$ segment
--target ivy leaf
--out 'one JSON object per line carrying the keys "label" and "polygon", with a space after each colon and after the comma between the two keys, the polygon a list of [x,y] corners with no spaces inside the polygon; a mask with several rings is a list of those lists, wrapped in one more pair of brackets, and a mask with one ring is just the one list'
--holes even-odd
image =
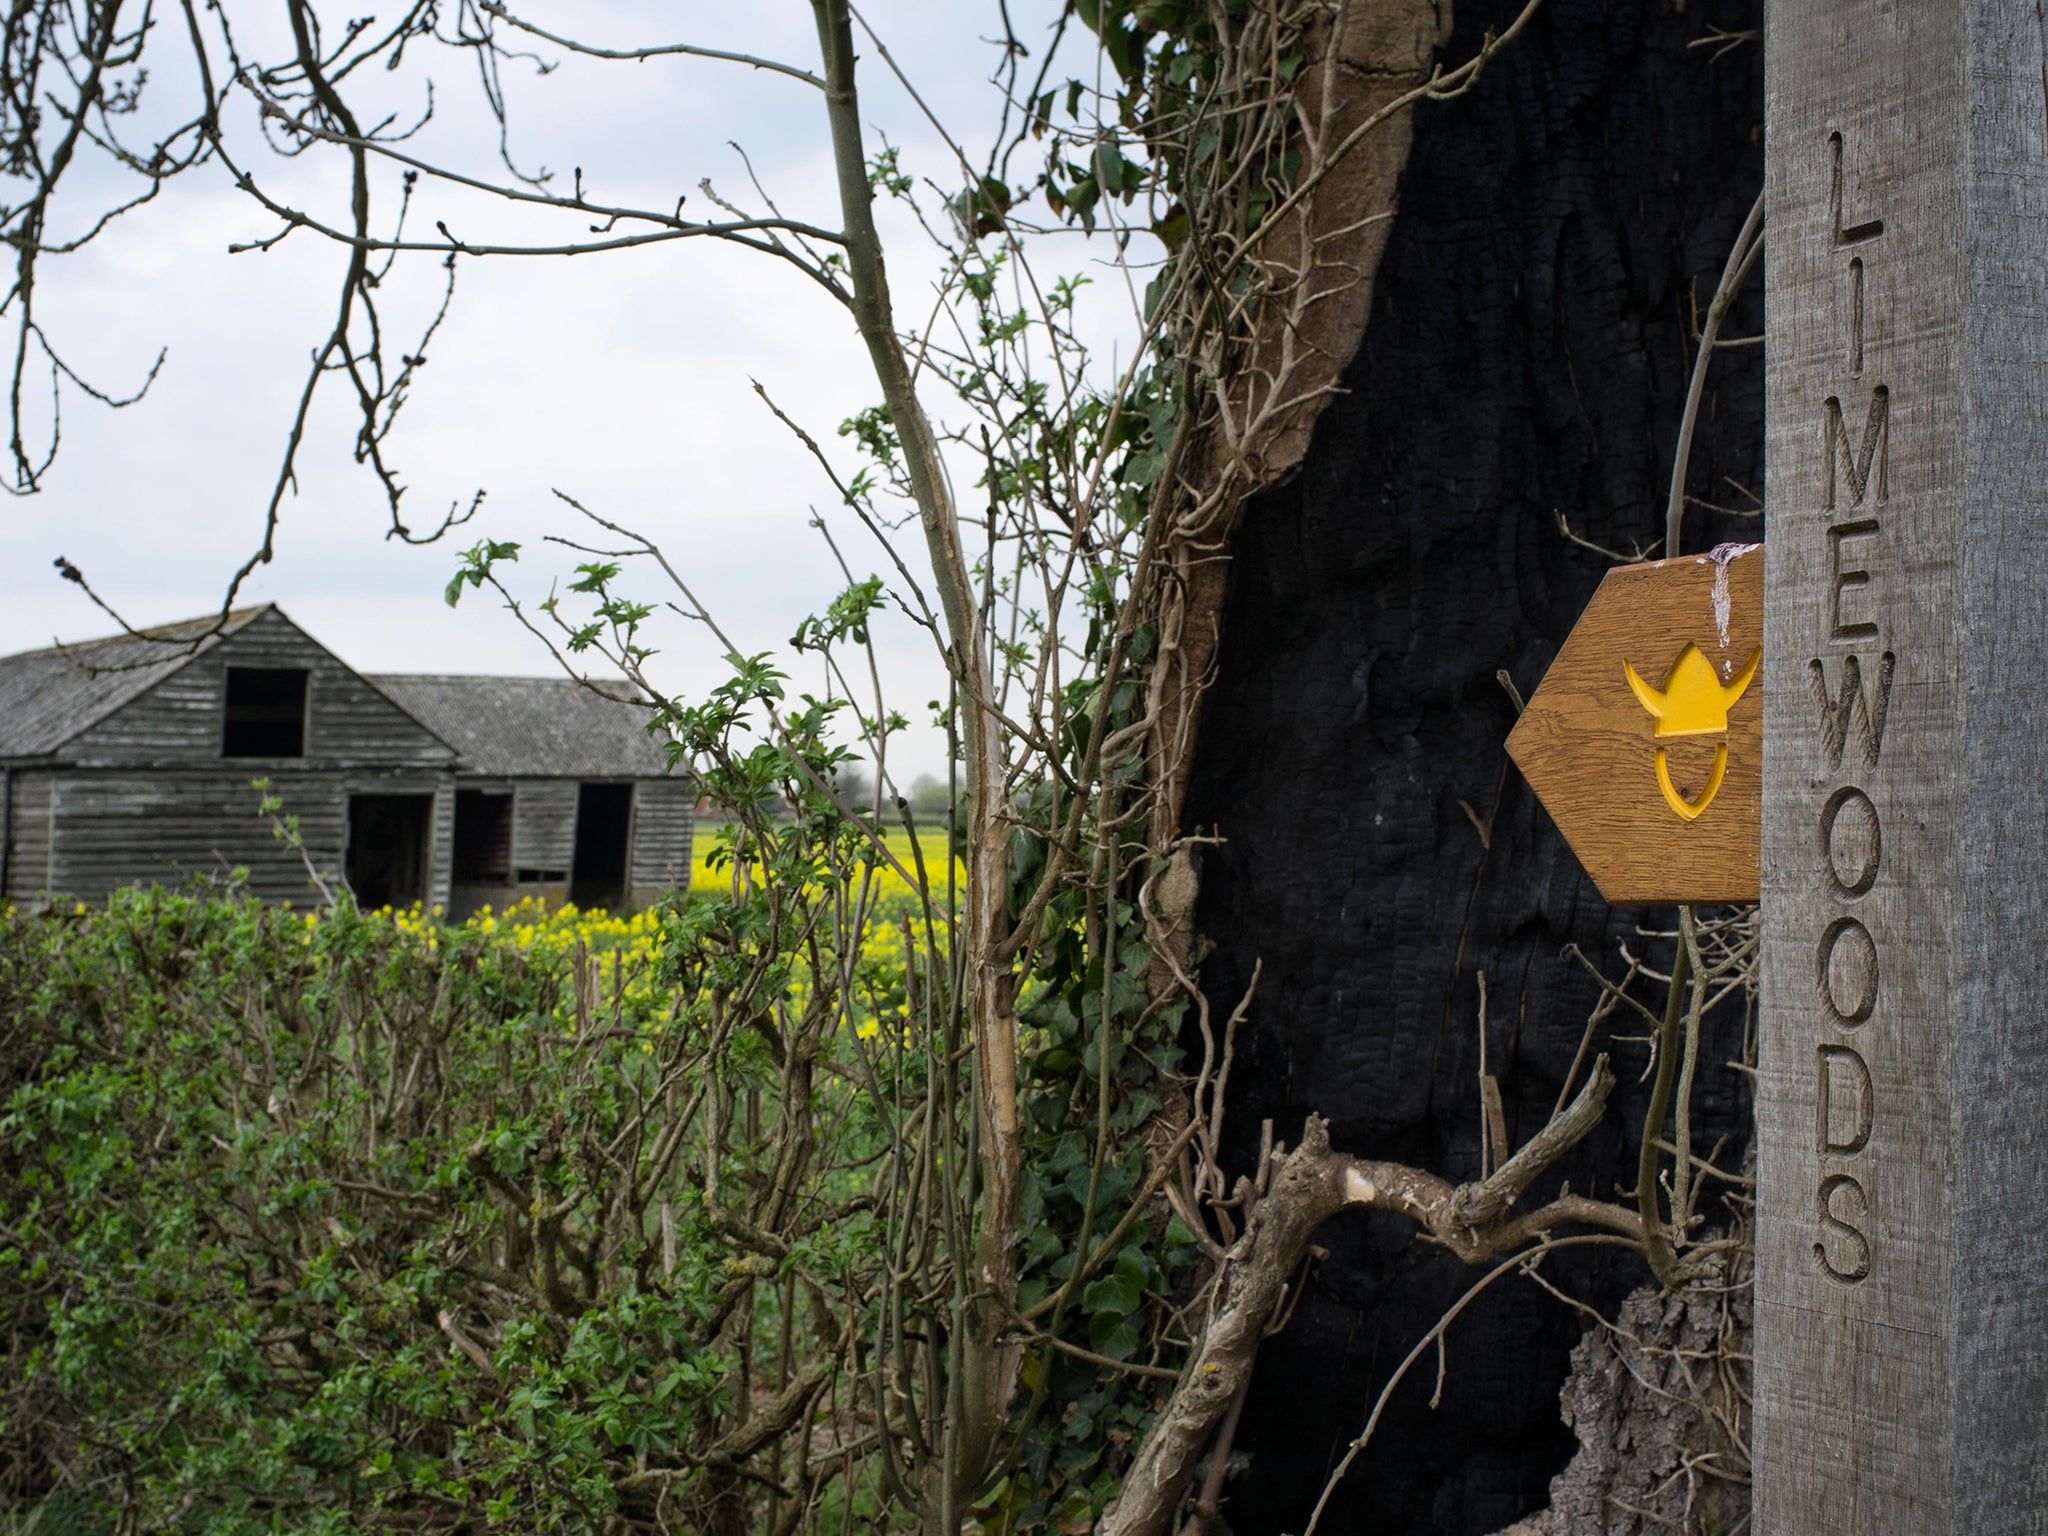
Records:
{"label": "ivy leaf", "polygon": [[1114,1270],[1090,1283],[1083,1291],[1083,1304],[1096,1316],[1098,1325],[1103,1317],[1122,1318],[1137,1310],[1144,1298],[1147,1276],[1142,1264],[1126,1254],[1120,1257]]}
{"label": "ivy leaf", "polygon": [[1120,1361],[1129,1359],[1138,1351],[1140,1340],[1135,1328],[1126,1320],[1098,1313],[1091,1321],[1090,1330],[1091,1347],[1098,1353]]}

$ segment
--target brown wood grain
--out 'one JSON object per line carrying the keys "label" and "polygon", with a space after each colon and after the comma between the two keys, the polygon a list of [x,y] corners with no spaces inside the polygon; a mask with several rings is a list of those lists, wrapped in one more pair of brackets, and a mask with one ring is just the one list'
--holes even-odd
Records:
{"label": "brown wood grain", "polygon": [[[1608,574],[1509,737],[1507,749],[1608,901],[1619,904],[1747,902],[1758,899],[1763,690],[1754,680],[1729,709],[1725,734],[1656,737],[1657,721],[1631,690],[1624,663],[1659,690],[1687,645],[1695,646],[1723,679],[1741,676],[1763,644],[1763,549],[1749,545],[1746,552],[1718,558],[1701,555],[1620,567]],[[1708,785],[1717,746],[1726,748],[1725,776],[1703,810],[1690,821],[1671,808],[1659,783],[1655,756],[1663,748],[1675,790],[1694,804]],[[1717,582],[1725,598],[1725,626],[1715,610]]]}

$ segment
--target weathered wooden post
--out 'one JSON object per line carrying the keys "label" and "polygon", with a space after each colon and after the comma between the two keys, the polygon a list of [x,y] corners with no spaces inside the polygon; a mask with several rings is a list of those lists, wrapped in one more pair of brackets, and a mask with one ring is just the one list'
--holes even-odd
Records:
{"label": "weathered wooden post", "polygon": [[1770,7],[1766,35],[1769,560],[1764,674],[1763,977],[1754,1456],[1757,1536],[2048,1532],[2048,836],[2048,92],[2042,14],[2034,0],[1788,0]]}

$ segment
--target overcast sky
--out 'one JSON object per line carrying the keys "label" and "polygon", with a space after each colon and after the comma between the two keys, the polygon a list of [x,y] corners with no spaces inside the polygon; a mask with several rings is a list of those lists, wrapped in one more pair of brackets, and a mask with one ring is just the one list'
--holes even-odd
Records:
{"label": "overcast sky", "polygon": [[[834,509],[832,489],[750,391],[755,378],[851,467],[836,425],[879,397],[847,315],[790,267],[732,248],[693,240],[597,257],[464,261],[454,307],[391,444],[412,525],[484,488],[485,512],[451,542],[417,549],[384,538],[384,503],[368,471],[350,462],[351,407],[333,378],[324,387],[274,560],[245,589],[244,601],[272,601],[362,671],[543,672],[551,663],[510,617],[472,594],[452,613],[441,599],[460,545],[479,535],[529,544],[520,579],[536,598],[569,561],[538,549],[541,533],[573,531],[552,487],[663,541],[744,648],[775,646],[844,584],[807,518]],[[160,622],[207,612],[255,542],[309,354],[330,326],[345,255],[302,233],[267,254],[228,255],[227,245],[276,232],[217,166],[193,171],[76,256],[45,260],[38,311],[69,360],[103,389],[130,389],[165,346],[165,369],[145,402],[115,413],[72,394],[64,400],[62,449],[40,495],[0,507],[0,654],[105,632],[109,625],[51,566],[67,556],[134,622]],[[595,63],[541,47],[554,73],[508,72],[514,153],[526,167],[582,168],[587,195],[662,208],[710,175],[721,192],[752,198],[729,140],[738,140],[786,214],[836,226],[821,96],[800,82],[712,61]],[[873,0],[866,14],[943,121],[970,146],[985,145],[995,122],[993,7],[974,0]],[[628,3],[533,6],[522,13],[608,46],[685,40],[816,65],[810,6]],[[490,173],[493,143],[472,67],[452,54],[415,50],[404,73],[373,84],[416,110],[431,73],[437,110],[419,152]],[[905,148],[905,167],[954,187],[958,175],[905,93],[864,58],[864,118]],[[345,168],[333,154],[286,163],[253,153],[244,111],[241,149],[277,195],[345,222]],[[882,633],[896,705],[917,718],[942,687],[942,669],[906,624]],[[429,184],[417,231],[443,217],[462,239],[540,229]],[[429,312],[440,274],[425,256],[389,286],[386,318],[403,337]],[[899,322],[928,307],[930,262],[892,218]],[[705,642],[674,622],[658,633],[670,686],[688,692],[708,677]],[[79,219],[117,183],[99,166],[80,165],[58,218]],[[1118,284],[1097,283],[1089,326],[1104,341],[1131,331]],[[929,732],[908,743],[897,772],[942,771],[943,745]],[[160,61],[149,85],[157,111],[181,107],[182,74]],[[1054,6],[1012,4],[1022,36],[1040,37]],[[253,30],[282,6],[227,1]],[[848,538],[857,576],[884,568],[877,554]],[[377,197],[388,214],[397,186],[384,176]],[[1090,255],[1076,243],[1065,265],[1084,268]]]}

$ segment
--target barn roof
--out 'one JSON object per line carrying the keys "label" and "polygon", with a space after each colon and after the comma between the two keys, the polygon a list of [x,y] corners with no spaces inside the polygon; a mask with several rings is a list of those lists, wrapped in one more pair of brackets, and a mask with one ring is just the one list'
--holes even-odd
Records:
{"label": "barn roof", "polygon": [[[509,777],[637,778],[667,773],[664,746],[646,733],[646,711],[605,698],[566,677],[521,678],[466,675],[376,675],[365,679],[455,751],[462,771]],[[0,658],[0,759],[44,757],[274,609],[268,604],[231,612],[223,624],[216,615]]]}
{"label": "barn roof", "polygon": [[268,605],[230,612],[223,623],[217,615],[152,628],[148,630],[0,657],[0,758],[39,757],[49,753],[270,610]]}
{"label": "barn roof", "polygon": [[633,778],[662,776],[668,771],[664,746],[647,732],[648,711],[605,698],[567,677],[545,678],[377,674],[366,679],[453,748],[463,771],[509,777]]}

